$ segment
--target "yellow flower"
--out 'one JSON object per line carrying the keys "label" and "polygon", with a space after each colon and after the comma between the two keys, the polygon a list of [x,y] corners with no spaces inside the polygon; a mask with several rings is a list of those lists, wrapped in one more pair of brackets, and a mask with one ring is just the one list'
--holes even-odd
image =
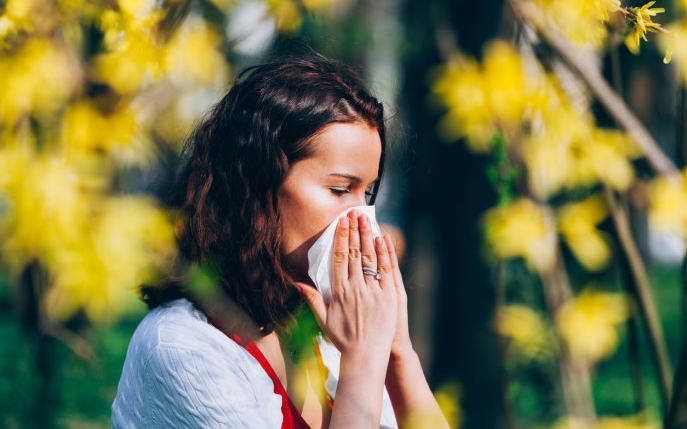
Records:
{"label": "yellow flower", "polygon": [[276,28],[282,32],[288,33],[297,31],[301,27],[303,20],[303,14],[307,12],[312,13],[322,13],[327,11],[334,4],[334,0],[264,0],[268,7],[269,12],[275,19]]}
{"label": "yellow flower", "polygon": [[17,34],[19,30],[19,26],[16,21],[9,17],[5,15],[0,15],[0,48],[7,46],[5,40]]}
{"label": "yellow flower", "polygon": [[334,4],[334,0],[302,0],[303,5],[307,10],[315,12],[322,12],[328,9]]}
{"label": "yellow flower", "polygon": [[531,268],[539,272],[545,272],[552,267],[556,257],[556,246],[557,242],[554,221],[549,210],[528,199],[522,198],[506,206],[491,209],[485,215],[486,240],[496,257],[503,259],[517,257],[522,257]]}
{"label": "yellow flower", "polygon": [[433,86],[433,92],[449,110],[446,116],[440,121],[438,130],[441,137],[446,140],[454,140],[461,137],[467,137],[469,146],[474,151],[485,152],[490,149],[493,136],[497,129],[506,134],[517,130],[523,121],[531,92],[532,85],[525,74],[523,61],[511,46],[501,41],[495,41],[486,47],[484,61],[481,67],[473,60],[468,58],[454,57],[443,67],[439,69]]}
{"label": "yellow flower", "polygon": [[541,199],[546,199],[568,185],[574,185],[576,181],[573,176],[578,170],[576,164],[576,144],[589,129],[589,118],[567,104],[555,88],[543,88],[546,99],[540,106],[539,121],[532,125],[530,135],[525,141],[522,147],[522,157],[528,170],[528,183],[534,196]]}
{"label": "yellow flower", "polygon": [[477,63],[473,60],[453,57],[440,72],[433,86],[433,91],[448,108],[448,112],[440,122],[438,128],[439,135],[445,140],[450,141],[462,137],[467,137],[470,148],[478,152],[487,152],[491,147],[491,139],[496,130],[492,122],[492,117],[485,83]]}
{"label": "yellow flower", "polygon": [[235,3],[235,0],[208,0],[216,7],[220,10],[225,11],[229,10],[231,6]]}
{"label": "yellow flower", "polygon": [[666,12],[664,8],[650,8],[656,1],[652,1],[640,7],[629,7],[625,13],[633,27],[625,39],[625,43],[628,49],[635,54],[639,53],[640,39],[647,41],[646,32],[655,32],[663,30],[660,24],[652,21],[652,17],[660,13]]}
{"label": "yellow flower", "polygon": [[594,0],[591,2],[599,17],[603,21],[608,21],[610,18],[610,14],[617,12],[620,8],[621,4],[620,0]]}
{"label": "yellow flower", "polygon": [[64,115],[62,129],[62,141],[65,147],[79,150],[92,151],[102,151],[109,153],[113,147],[120,145],[125,146],[132,144],[136,130],[136,119],[132,111],[128,108],[117,110],[107,115],[103,114],[92,104],[88,102],[81,102],[70,105]]}
{"label": "yellow flower", "polygon": [[669,32],[658,40],[659,45],[665,53],[663,61],[665,65],[671,63],[672,57],[674,52],[677,39],[675,33]]}
{"label": "yellow flower", "polygon": [[634,27],[628,34],[625,38],[625,44],[629,51],[634,54],[638,54],[640,50],[640,39],[643,35],[639,27]]}
{"label": "yellow flower", "polygon": [[60,109],[76,89],[81,80],[81,70],[70,52],[63,47],[50,40],[38,38],[31,38],[12,55],[0,56],[0,79],[3,83],[3,91],[0,91],[0,122],[9,125],[13,124],[24,115],[31,114],[43,115],[54,113]]}
{"label": "yellow flower", "polygon": [[687,171],[683,171],[682,174],[678,174],[669,176],[661,176],[653,180],[651,184],[649,217],[651,224],[658,229],[663,231],[677,233],[684,237],[687,236],[687,181],[686,179]]}
{"label": "yellow flower", "polygon": [[541,317],[534,310],[524,305],[515,304],[504,306],[498,309],[496,317],[495,329],[502,336],[509,338],[512,342],[509,346],[509,350],[515,353],[516,357],[523,358],[526,360],[539,359],[549,359],[552,355],[553,350],[551,334]]}
{"label": "yellow flower", "polygon": [[28,32],[32,32],[36,29],[36,25],[45,24],[46,14],[51,14],[50,7],[44,0],[8,0],[5,5],[4,10],[4,15],[12,24],[16,29],[20,29]]}
{"label": "yellow flower", "polygon": [[586,269],[592,271],[597,271],[606,267],[611,258],[611,250],[600,232],[596,229],[596,225],[608,216],[608,211],[605,203],[600,196],[592,196],[581,202],[566,205],[558,212],[558,222],[559,230],[575,256]]}
{"label": "yellow flower", "polygon": [[658,422],[648,419],[644,412],[637,415],[622,417],[615,417],[605,416],[599,419],[598,425],[596,429],[658,429],[662,426]]}
{"label": "yellow flower", "polygon": [[569,417],[562,419],[555,424],[554,429],[658,429],[662,426],[654,420],[648,419],[644,412],[636,415],[622,417],[614,416],[603,416],[596,422],[592,423],[576,418]]}
{"label": "yellow flower", "polygon": [[75,167],[57,158],[46,156],[38,157],[33,153],[18,147],[4,150],[0,155],[0,166],[15,162],[22,166],[21,170],[8,170],[14,175],[2,183],[9,209],[0,219],[0,234],[4,260],[15,273],[33,259],[41,260],[60,251],[64,246],[80,242],[90,211],[90,199],[88,178],[79,175]]}
{"label": "yellow flower", "polygon": [[125,25],[131,29],[136,28],[149,31],[154,30],[161,20],[163,16],[163,12],[156,4],[156,2],[148,0],[118,0],[119,9],[122,13],[122,17],[125,21]]}
{"label": "yellow flower", "polygon": [[566,37],[574,43],[583,47],[600,48],[607,35],[607,30],[604,22],[610,18],[610,14],[619,10],[621,3],[617,0],[593,0],[589,1],[567,0],[536,0],[540,17],[536,20],[537,25],[552,25]]}
{"label": "yellow flower", "polygon": [[188,18],[183,26],[177,31],[165,49],[164,58],[166,71],[173,82],[187,85],[196,83],[219,86],[226,82],[229,72],[228,66],[220,49],[221,40],[208,26],[201,18]]}
{"label": "yellow flower", "polygon": [[270,14],[275,18],[277,30],[284,32],[294,32],[298,30],[302,23],[302,16],[298,4],[293,0],[266,0]]}
{"label": "yellow flower", "polygon": [[170,262],[174,254],[174,230],[165,213],[156,208],[151,200],[138,197],[103,197],[106,183],[100,176],[108,174],[100,169],[88,169],[47,152],[37,155],[24,144],[13,143],[8,139],[0,152],[0,166],[6,174],[0,181],[0,195],[4,199],[0,222],[0,246],[3,256],[3,262],[15,276],[30,262],[39,260],[48,273],[48,288],[44,301],[46,316],[57,319],[67,318],[82,308],[92,320],[104,320],[115,316],[136,304],[137,298],[134,289],[140,282],[149,281]]}
{"label": "yellow flower", "polygon": [[104,43],[106,50],[95,57],[92,62],[90,72],[94,80],[108,84],[118,92],[124,94],[132,93],[153,82],[163,75],[162,59],[163,45],[158,35],[157,27],[163,15],[161,10],[153,7],[155,3],[144,0],[121,0],[120,5],[121,12],[106,10],[100,16],[100,25],[104,34]]}
{"label": "yellow flower", "polygon": [[561,189],[568,183],[572,165],[571,147],[569,139],[565,138],[560,139],[548,138],[541,136],[529,138],[523,151],[523,156],[528,173],[528,183],[533,195],[541,199],[545,199],[554,194]]}
{"label": "yellow flower", "polygon": [[156,275],[170,265],[174,254],[174,232],[168,217],[149,199],[129,196],[105,199],[100,202],[101,213],[92,222],[89,233],[78,243],[67,245],[47,261],[55,279],[45,298],[46,311],[51,318],[60,320],[72,316],[76,310],[83,309],[91,320],[107,321],[138,305],[136,287],[143,283],[154,281]]}
{"label": "yellow flower", "polygon": [[561,336],[573,357],[584,361],[591,365],[612,354],[617,347],[619,341],[618,326],[629,317],[629,309],[627,300],[624,294],[600,292],[587,289],[577,297],[568,301],[561,307],[556,316],[556,325]]}
{"label": "yellow flower", "polygon": [[161,64],[161,52],[160,48],[150,35],[140,32],[129,31],[126,37],[116,42],[111,50],[100,54],[93,59],[91,73],[96,81],[107,83],[118,92],[124,94],[132,93],[153,82],[160,77],[162,71]]}
{"label": "yellow flower", "polygon": [[587,139],[579,142],[578,157],[578,163],[582,169],[588,169],[596,181],[606,184],[615,189],[621,191],[627,190],[634,180],[634,170],[629,159],[638,157],[639,153],[632,140],[625,134],[618,131],[592,128]]}
{"label": "yellow flower", "polygon": [[684,20],[672,23],[667,28],[668,32],[659,34],[658,41],[660,47],[665,54],[664,62],[670,61],[674,57],[676,60],[676,64],[682,83],[687,82],[687,25]]}
{"label": "yellow flower", "polygon": [[460,385],[456,382],[450,381],[441,384],[433,393],[436,400],[443,415],[439,415],[429,412],[421,411],[408,415],[405,421],[401,423],[401,427],[415,428],[420,429],[430,429],[442,426],[445,418],[451,428],[457,428],[461,426],[463,418],[460,403],[462,394]]}
{"label": "yellow flower", "polygon": [[538,113],[530,126],[530,135],[524,139],[521,156],[527,168],[529,188],[538,199],[547,199],[562,189],[593,185],[598,182],[606,184],[617,190],[626,190],[634,180],[634,172],[630,159],[639,157],[639,151],[627,134],[618,131],[596,128],[592,116],[572,106],[570,101],[553,84],[541,89],[541,95],[536,96]]}
{"label": "yellow flower", "polygon": [[485,49],[483,67],[484,84],[489,98],[489,104],[494,118],[502,129],[510,129],[519,126],[522,121],[528,101],[527,86],[527,80],[523,68],[523,61],[512,46],[502,41],[496,41],[489,44]]}
{"label": "yellow flower", "polygon": [[639,8],[633,8],[636,15],[637,26],[641,27],[644,32],[651,31],[652,27],[654,29],[660,27],[660,23],[654,23],[651,18],[655,16],[659,13],[664,13],[666,9],[662,8],[650,8],[657,2],[651,1]]}

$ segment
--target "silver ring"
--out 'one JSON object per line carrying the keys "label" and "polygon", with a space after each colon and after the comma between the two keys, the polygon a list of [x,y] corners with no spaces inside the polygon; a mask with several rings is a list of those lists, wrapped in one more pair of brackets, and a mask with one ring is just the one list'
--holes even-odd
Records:
{"label": "silver ring", "polygon": [[363,274],[372,276],[373,277],[377,280],[380,280],[382,276],[381,275],[379,272],[371,268],[367,267],[364,267],[362,268]]}

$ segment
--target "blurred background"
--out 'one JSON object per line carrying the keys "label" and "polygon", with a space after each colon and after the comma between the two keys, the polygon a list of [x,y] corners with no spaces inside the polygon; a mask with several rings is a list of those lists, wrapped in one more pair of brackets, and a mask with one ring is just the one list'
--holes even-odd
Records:
{"label": "blurred background", "polygon": [[0,7],[0,336],[0,428],[97,428],[110,426],[110,409],[131,334],[147,311],[137,297],[137,285],[152,283],[169,272],[174,255],[173,210],[160,202],[174,173],[177,154],[197,120],[223,95],[240,69],[280,54],[314,50],[354,66],[384,103],[390,127],[390,160],[377,205],[378,218],[403,242],[403,264],[413,340],[433,389],[454,428],[646,428],[687,425],[687,375],[682,358],[684,305],[682,264],[687,223],[687,184],[681,171],[687,156],[684,107],[687,48],[683,1],[621,2],[617,0],[484,0],[478,2],[439,0],[1,0]]}

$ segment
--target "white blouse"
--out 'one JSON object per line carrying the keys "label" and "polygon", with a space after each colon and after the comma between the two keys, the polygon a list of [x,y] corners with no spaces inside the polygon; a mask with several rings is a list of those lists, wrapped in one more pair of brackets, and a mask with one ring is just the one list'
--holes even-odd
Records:
{"label": "white blouse", "polygon": [[[260,364],[250,353],[208,322],[208,318],[185,299],[177,299],[154,309],[140,323],[130,341],[116,397],[112,405],[112,428],[117,429],[146,428],[280,428],[282,423],[282,397],[274,392],[274,384]],[[340,352],[320,336],[318,340],[325,364],[330,371],[325,386],[331,396],[335,395],[339,369]],[[380,429],[398,429],[390,399],[385,388],[383,402]]]}
{"label": "white blouse", "polygon": [[280,428],[282,422],[282,397],[274,392],[274,384],[259,363],[247,351],[209,323],[205,315],[195,309],[188,300],[178,299],[154,309],[145,317],[136,330],[129,345],[116,397],[112,406],[112,428]]}

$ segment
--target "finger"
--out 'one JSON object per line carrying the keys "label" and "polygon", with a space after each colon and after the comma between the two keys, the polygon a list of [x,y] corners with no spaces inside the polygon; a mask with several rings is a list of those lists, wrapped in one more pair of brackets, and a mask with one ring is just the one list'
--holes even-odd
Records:
{"label": "finger", "polygon": [[[368,267],[376,271],[377,269],[377,258],[369,219],[366,215],[359,216],[361,250],[361,259],[362,267]],[[371,276],[365,275],[365,279],[368,284],[375,279]]]}
{"label": "finger", "polygon": [[403,289],[403,283],[398,259],[393,241],[389,234],[385,234],[384,239],[387,246],[388,251],[392,270],[396,286]]}
{"label": "finger", "polygon": [[326,322],[326,305],[323,297],[317,289],[310,285],[296,281],[294,284],[302,298],[303,298],[311,309],[320,327],[325,326]]}
{"label": "finger", "polygon": [[381,237],[375,237],[375,247],[377,254],[377,270],[381,276],[379,283],[382,289],[389,289],[394,287],[394,280],[387,246],[385,240]]}
{"label": "finger", "polygon": [[345,215],[339,219],[338,224],[336,228],[332,251],[332,292],[346,282],[348,278],[348,263],[349,227],[349,220]]}
{"label": "finger", "polygon": [[349,220],[349,233],[348,256],[348,279],[360,279],[362,275],[361,252],[358,219],[358,215],[357,211],[353,210],[348,214]]}

